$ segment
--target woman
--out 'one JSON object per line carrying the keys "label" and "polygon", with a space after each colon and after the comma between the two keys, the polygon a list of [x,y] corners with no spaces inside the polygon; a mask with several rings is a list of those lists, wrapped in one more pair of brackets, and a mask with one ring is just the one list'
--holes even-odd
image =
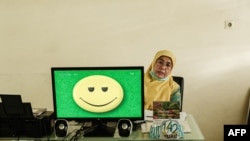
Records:
{"label": "woman", "polygon": [[153,106],[153,101],[179,101],[181,105],[181,98],[180,87],[173,79],[171,73],[176,62],[176,59],[173,53],[167,50],[162,50],[157,52],[151,64],[146,72],[145,71],[144,77],[144,81],[145,89],[144,93],[145,93],[144,109],[147,110],[152,110]]}

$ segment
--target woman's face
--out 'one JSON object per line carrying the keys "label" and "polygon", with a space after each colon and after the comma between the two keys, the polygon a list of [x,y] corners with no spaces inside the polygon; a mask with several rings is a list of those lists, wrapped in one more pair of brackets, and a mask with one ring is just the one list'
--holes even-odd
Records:
{"label": "woman's face", "polygon": [[161,79],[165,78],[171,73],[173,65],[172,67],[172,61],[169,57],[165,56],[162,56],[158,58],[155,63],[154,66],[153,70],[156,76]]}

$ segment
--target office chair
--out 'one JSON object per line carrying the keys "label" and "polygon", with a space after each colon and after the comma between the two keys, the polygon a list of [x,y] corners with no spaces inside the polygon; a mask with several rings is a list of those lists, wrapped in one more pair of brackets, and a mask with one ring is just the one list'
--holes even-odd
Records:
{"label": "office chair", "polygon": [[183,101],[184,87],[184,77],[178,76],[173,76],[173,80],[177,83],[178,83],[180,87],[181,99],[181,104],[180,111],[182,111]]}
{"label": "office chair", "polygon": [[250,92],[249,94],[249,99],[248,104],[247,111],[246,124],[249,125],[250,125]]}

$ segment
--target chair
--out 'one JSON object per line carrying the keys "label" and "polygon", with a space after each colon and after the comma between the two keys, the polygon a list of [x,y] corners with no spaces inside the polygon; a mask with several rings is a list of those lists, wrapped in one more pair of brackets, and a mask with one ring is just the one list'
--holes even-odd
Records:
{"label": "chair", "polygon": [[180,111],[182,111],[183,101],[184,87],[184,77],[178,76],[173,76],[173,80],[177,83],[178,83],[180,87],[181,99],[181,104]]}
{"label": "chair", "polygon": [[249,99],[248,103],[247,107],[248,105],[247,109],[247,113],[246,122],[247,125],[250,125],[250,92],[249,94],[249,98],[247,99]]}

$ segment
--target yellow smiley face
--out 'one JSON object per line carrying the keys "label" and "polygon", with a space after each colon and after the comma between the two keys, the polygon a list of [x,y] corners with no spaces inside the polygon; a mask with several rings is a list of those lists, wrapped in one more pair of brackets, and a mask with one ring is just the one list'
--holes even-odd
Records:
{"label": "yellow smiley face", "polygon": [[82,79],[75,84],[73,91],[73,96],[75,103],[83,109],[87,110],[87,111],[100,113],[101,112],[106,112],[114,109],[118,106],[119,106],[123,99],[123,90],[120,84],[115,80],[109,77],[102,75],[92,75],[94,76],[89,76]]}

